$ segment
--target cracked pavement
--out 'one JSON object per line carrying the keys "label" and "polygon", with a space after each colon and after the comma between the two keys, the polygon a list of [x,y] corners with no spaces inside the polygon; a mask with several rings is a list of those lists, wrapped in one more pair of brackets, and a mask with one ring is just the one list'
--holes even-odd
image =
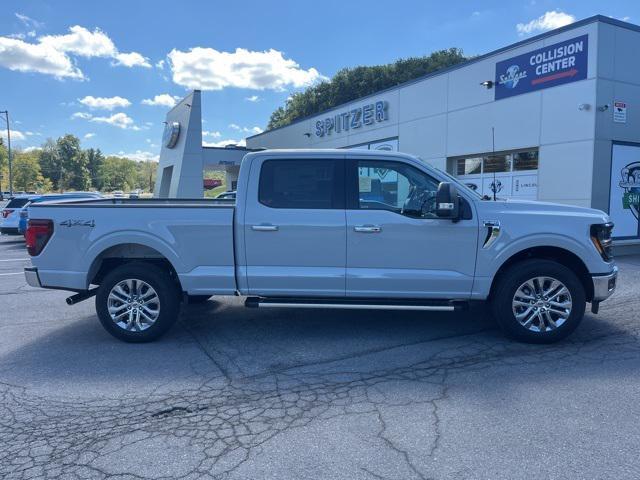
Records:
{"label": "cracked pavement", "polygon": [[243,309],[240,299],[226,298],[184,308],[179,323],[159,342],[142,345],[120,343],[104,332],[95,315],[92,299],[69,308],[64,304],[65,292],[28,288],[20,271],[28,263],[21,242],[0,237],[0,264],[0,478],[237,479],[396,479],[639,478],[640,412],[640,338],[640,257],[621,257],[619,291],[601,306],[600,315],[587,314],[578,331],[565,342],[549,346],[522,345],[504,339],[482,307],[458,314],[444,313]]}

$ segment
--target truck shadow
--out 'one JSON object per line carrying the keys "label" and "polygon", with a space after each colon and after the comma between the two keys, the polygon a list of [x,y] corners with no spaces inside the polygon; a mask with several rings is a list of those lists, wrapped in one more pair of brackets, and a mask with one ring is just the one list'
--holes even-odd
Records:
{"label": "truck shadow", "polygon": [[[126,344],[113,339],[101,327],[95,316],[85,316],[32,340],[0,357],[0,378],[7,383],[62,392],[70,382],[76,390],[141,393],[167,382],[184,382],[193,377],[217,378],[224,382],[242,383],[283,375],[304,382],[306,377],[349,372],[364,375],[399,369],[453,367],[472,370],[481,366],[504,364],[504,382],[528,382],[514,367],[512,374],[508,364],[547,362],[560,358],[590,354],[593,359],[613,358],[625,349],[637,355],[637,332],[615,323],[616,317],[603,312],[598,318],[587,315],[578,331],[566,341],[549,346],[519,344],[504,338],[482,307],[455,314],[439,313],[318,310],[248,310],[240,306],[236,300],[214,301],[185,308],[178,324],[161,340],[148,344]],[[605,375],[616,368],[615,363],[597,360],[593,369],[580,370],[586,374]],[[561,377],[564,373],[550,369],[549,374]]]}

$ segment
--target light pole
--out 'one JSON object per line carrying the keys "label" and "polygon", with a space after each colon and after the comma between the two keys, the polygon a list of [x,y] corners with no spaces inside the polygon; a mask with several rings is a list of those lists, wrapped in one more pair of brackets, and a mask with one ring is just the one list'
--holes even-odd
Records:
{"label": "light pole", "polygon": [[0,111],[0,113],[4,113],[7,127],[7,142],[8,154],[9,176],[9,188],[10,196],[13,197],[13,186],[12,165],[11,146],[10,129],[9,118],[9,114],[8,110]]}

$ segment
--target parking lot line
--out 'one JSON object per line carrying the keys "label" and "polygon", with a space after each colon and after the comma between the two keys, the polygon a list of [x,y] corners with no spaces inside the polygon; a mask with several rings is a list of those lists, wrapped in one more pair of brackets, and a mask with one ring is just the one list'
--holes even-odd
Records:
{"label": "parking lot line", "polygon": [[23,272],[12,272],[8,273],[0,273],[0,276],[18,275],[25,273]]}
{"label": "parking lot line", "polygon": [[27,261],[31,259],[28,257],[24,258],[8,259],[0,259],[0,262],[4,262],[19,261]]}

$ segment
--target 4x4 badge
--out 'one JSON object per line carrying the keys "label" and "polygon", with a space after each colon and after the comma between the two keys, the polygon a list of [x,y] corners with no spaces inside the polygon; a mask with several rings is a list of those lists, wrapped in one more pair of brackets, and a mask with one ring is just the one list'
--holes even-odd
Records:
{"label": "4x4 badge", "polygon": [[92,220],[86,220],[71,219],[60,222],[59,226],[73,227],[78,226],[91,227],[95,227],[95,222],[92,218]]}

